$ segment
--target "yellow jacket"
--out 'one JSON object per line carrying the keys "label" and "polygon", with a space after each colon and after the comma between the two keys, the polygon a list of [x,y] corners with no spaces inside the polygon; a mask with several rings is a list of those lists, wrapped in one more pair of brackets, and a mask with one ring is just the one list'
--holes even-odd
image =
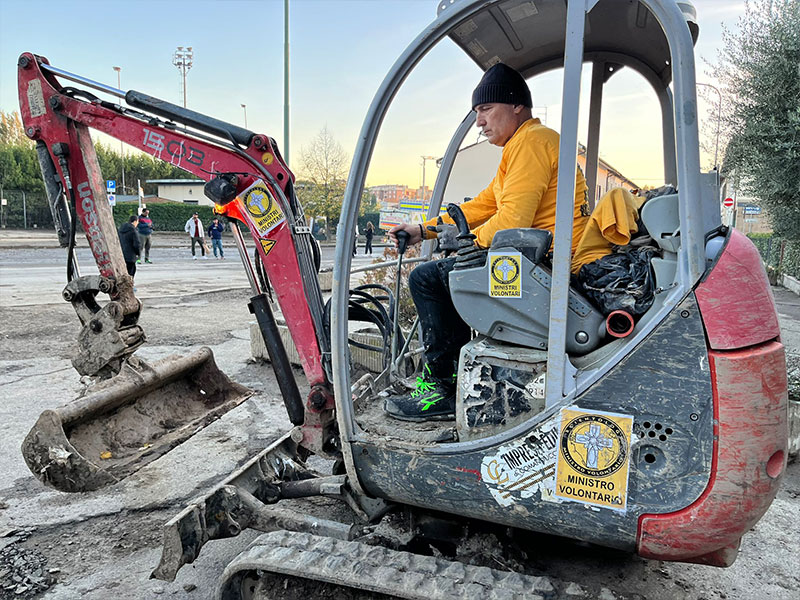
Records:
{"label": "yellow jacket", "polygon": [[[554,233],[558,168],[559,134],[541,124],[540,119],[530,119],[521,125],[503,148],[501,160],[496,175],[490,185],[473,199],[460,205],[480,247],[489,247],[495,233],[500,230],[515,228],[529,228],[546,229]],[[583,174],[579,168],[576,179],[572,249],[574,251],[581,239],[588,216],[587,188]],[[435,233],[427,231],[427,226],[436,224],[436,217],[423,224],[425,237],[434,237]],[[441,215],[444,222],[453,223],[449,216]]]}
{"label": "yellow jacket", "polygon": [[598,203],[590,218],[578,247],[574,251],[571,269],[572,273],[577,274],[583,265],[590,263],[611,253],[613,245],[624,246],[630,242],[632,234],[638,232],[638,226],[636,222],[639,216],[639,209],[646,198],[633,196],[630,192],[622,188],[615,188],[608,192]]}

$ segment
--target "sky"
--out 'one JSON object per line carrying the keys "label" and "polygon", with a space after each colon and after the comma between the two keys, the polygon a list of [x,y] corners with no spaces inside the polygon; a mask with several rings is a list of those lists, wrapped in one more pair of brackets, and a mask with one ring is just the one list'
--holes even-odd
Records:
{"label": "sky", "polygon": [[[44,2],[37,0],[0,0],[0,110],[17,111],[16,60],[25,50],[47,57],[54,66],[115,87],[118,79],[113,67],[119,65],[122,90],[134,89],[177,104],[182,104],[181,77],[171,58],[178,46],[193,47],[194,63],[187,76],[188,108],[242,126],[257,132],[272,136],[283,148],[283,0],[67,0]],[[302,176],[301,153],[325,127],[351,158],[367,110],[386,73],[412,40],[436,17],[436,0],[290,0],[290,168]],[[481,77],[480,69],[450,40],[443,40],[422,60],[402,86],[383,124],[367,177],[367,185],[397,183],[418,187],[422,179],[422,156],[442,156],[450,137],[469,109],[470,94]],[[654,94],[638,75],[622,71],[610,81],[603,112],[609,123],[601,132],[601,157],[640,186],[662,184],[660,116]],[[694,0],[701,33],[695,50],[698,82],[716,83],[703,62],[716,60],[723,22],[731,29],[744,11],[744,3],[727,0]],[[556,72],[529,80],[534,100],[534,113],[555,129],[560,129],[561,79]],[[581,141],[585,141],[587,102],[582,102]],[[711,168],[714,155],[702,153],[702,167]],[[431,187],[434,167],[428,160],[426,184]],[[701,120],[710,117],[701,96],[699,110]],[[582,91],[588,97],[588,69]],[[478,141],[477,129],[465,141]],[[642,150],[648,140],[653,140],[650,152]]]}

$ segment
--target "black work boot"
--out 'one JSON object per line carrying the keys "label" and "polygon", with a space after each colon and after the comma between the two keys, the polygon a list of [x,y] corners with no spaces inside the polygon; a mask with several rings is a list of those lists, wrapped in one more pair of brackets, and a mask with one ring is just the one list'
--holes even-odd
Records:
{"label": "black work boot", "polygon": [[402,420],[410,421],[451,420],[455,418],[456,380],[455,376],[444,378],[435,377],[431,373],[430,368],[426,365],[421,376],[417,377],[415,390],[404,394],[389,396],[385,402],[385,410],[390,416]]}

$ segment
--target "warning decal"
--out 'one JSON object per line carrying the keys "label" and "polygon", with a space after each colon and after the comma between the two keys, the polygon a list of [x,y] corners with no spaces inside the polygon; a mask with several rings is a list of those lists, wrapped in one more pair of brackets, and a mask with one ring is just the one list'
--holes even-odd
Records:
{"label": "warning decal", "polygon": [[558,442],[558,417],[554,416],[524,438],[496,449],[494,453],[484,457],[481,464],[481,478],[496,501],[502,506],[509,506],[519,501],[537,496],[537,499],[554,501],[553,492]]}
{"label": "warning decal", "polygon": [[571,408],[561,410],[561,420],[555,494],[557,498],[624,511],[626,511],[629,467],[630,461],[630,446],[633,417],[624,415]]}
{"label": "warning decal", "polygon": [[520,298],[522,294],[521,281],[521,253],[517,252],[515,253],[489,253],[488,257],[489,271],[489,293],[490,297],[509,297]]}
{"label": "warning decal", "polygon": [[277,241],[265,239],[259,239],[265,256],[269,254],[270,250],[273,248]]}
{"label": "warning decal", "polygon": [[245,207],[259,233],[265,234],[284,221],[284,217],[267,186],[262,180],[258,180],[246,190],[241,197]]}

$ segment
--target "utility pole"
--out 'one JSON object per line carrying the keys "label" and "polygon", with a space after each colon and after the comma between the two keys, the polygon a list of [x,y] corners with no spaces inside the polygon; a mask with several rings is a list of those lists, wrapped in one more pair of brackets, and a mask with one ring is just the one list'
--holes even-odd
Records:
{"label": "utility pole", "polygon": [[289,165],[290,148],[289,139],[290,134],[289,87],[289,0],[284,0],[284,145],[283,156],[287,165]]}
{"label": "utility pole", "polygon": [[243,108],[244,114],[244,124],[246,130],[248,126],[247,123],[247,119],[246,104],[242,103],[241,106]]}
{"label": "utility pole", "polygon": [[186,77],[187,72],[189,71],[193,64],[193,52],[192,47],[188,47],[178,46],[173,56],[173,64],[178,68],[182,75],[183,97],[183,105],[185,109],[187,106],[187,100]]}
{"label": "utility pole", "polygon": [[423,163],[422,164],[423,169],[422,180],[422,194],[423,206],[424,210],[427,210],[426,205],[425,183],[426,179],[426,162],[429,160],[436,160],[436,157],[430,156],[422,156]]}
{"label": "utility pole", "polygon": [[[124,153],[124,149],[122,140],[120,140],[120,145],[121,167],[122,165],[121,171],[122,193],[125,194],[125,176]],[[113,69],[117,74],[118,78],[118,89],[121,90],[121,66],[114,66]]]}

